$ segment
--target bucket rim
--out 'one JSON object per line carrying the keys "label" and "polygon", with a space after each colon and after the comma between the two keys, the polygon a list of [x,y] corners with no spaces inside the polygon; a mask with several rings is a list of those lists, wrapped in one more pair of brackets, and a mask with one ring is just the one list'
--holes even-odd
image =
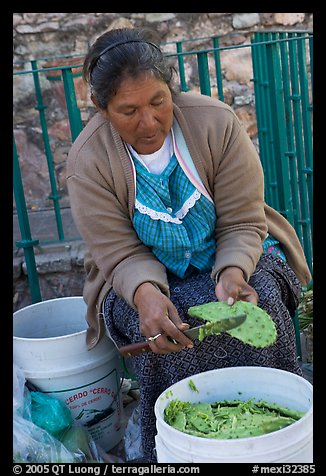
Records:
{"label": "bucket rim", "polygon": [[41,306],[45,304],[53,302],[57,302],[67,300],[76,300],[83,301],[86,307],[87,305],[82,295],[79,296],[67,296],[56,298],[47,299],[33,303],[18,309],[12,313],[14,316],[19,313],[27,309],[29,309]]}
{"label": "bucket rim", "polygon": [[[31,310],[44,305],[48,305],[49,303],[60,302],[70,300],[77,300],[85,304],[85,316],[86,314],[86,309],[87,305],[83,297],[84,296],[64,296],[66,297],[53,298],[37,302],[24,307],[17,310],[13,313],[13,319],[19,318],[19,314],[23,314],[26,311]],[[13,335],[13,340],[34,342],[51,341],[68,337],[77,336],[84,334],[88,331],[86,326],[85,329],[67,334],[59,336],[45,337],[22,337]],[[85,326],[87,323],[85,318],[85,320]]]}
{"label": "bucket rim", "polygon": [[81,334],[86,334],[87,330],[88,329],[84,329],[84,330],[63,335],[59,336],[47,337],[21,337],[13,335],[13,339],[19,341],[37,342],[48,341],[63,340],[61,339],[70,338],[76,336],[83,335]]}
{"label": "bucket rim", "polygon": [[250,373],[251,372],[262,370],[262,369],[266,372],[273,373],[283,375],[290,375],[292,379],[296,379],[304,383],[313,393],[313,386],[308,380],[301,376],[285,370],[272,367],[257,366],[251,365],[253,366],[234,366],[214,369],[203,372],[198,373],[187,377],[173,384],[168,387],[160,394],[155,403],[155,407],[158,406],[159,402],[163,398],[168,401],[168,398],[164,395],[168,392],[183,382],[186,383],[190,380],[193,380],[196,376],[209,375],[213,374],[217,372],[222,373],[231,373],[240,370],[242,370]]}

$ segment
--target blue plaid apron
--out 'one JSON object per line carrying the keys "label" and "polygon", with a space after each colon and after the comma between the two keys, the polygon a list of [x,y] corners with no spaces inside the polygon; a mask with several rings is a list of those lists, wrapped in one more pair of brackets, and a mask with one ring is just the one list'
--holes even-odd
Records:
{"label": "blue plaid apron", "polygon": [[138,160],[134,159],[136,174],[136,195],[133,225],[141,241],[152,250],[155,255],[166,267],[170,271],[181,278],[186,277],[193,268],[204,272],[210,270],[214,263],[216,244],[214,234],[216,222],[216,214],[214,204],[201,194],[185,174],[178,161],[174,152],[169,163],[162,173],[158,175],[150,173]]}

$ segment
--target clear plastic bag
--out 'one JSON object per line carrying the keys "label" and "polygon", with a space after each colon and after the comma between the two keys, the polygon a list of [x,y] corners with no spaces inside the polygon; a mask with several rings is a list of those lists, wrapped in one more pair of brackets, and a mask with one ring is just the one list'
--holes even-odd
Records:
{"label": "clear plastic bag", "polygon": [[141,437],[140,407],[139,403],[134,409],[128,421],[127,426],[125,432],[124,440],[126,460],[129,461],[141,461],[143,457],[143,451]]}
{"label": "clear plastic bag", "polygon": [[95,444],[86,428],[72,425],[72,420],[69,409],[55,399],[39,392],[30,392],[26,386],[26,379],[21,369],[14,363],[13,371],[13,462],[46,463],[103,462],[99,455]]}

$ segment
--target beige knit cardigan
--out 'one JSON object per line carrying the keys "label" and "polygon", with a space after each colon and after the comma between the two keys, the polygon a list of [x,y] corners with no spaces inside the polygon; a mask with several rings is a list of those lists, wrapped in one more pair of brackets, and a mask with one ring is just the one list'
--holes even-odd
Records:
{"label": "beige knit cardigan", "polygon": [[[123,142],[115,129],[100,113],[96,113],[77,138],[70,151],[67,162],[67,182],[74,221],[86,245],[85,262],[86,277],[84,288],[84,298],[87,304],[87,343],[89,348],[95,346],[104,332],[104,325],[101,313],[101,302],[111,287],[134,308],[133,297],[138,286],[144,282],[153,282],[168,296],[169,290],[165,267],[139,239],[132,225],[135,196],[135,185],[131,164]],[[311,277],[302,248],[293,227],[276,211],[264,203],[264,177],[258,154],[244,128],[231,108],[219,100],[202,95],[188,92],[174,95],[174,116],[181,128],[188,148],[203,184],[215,201],[217,217],[216,235],[217,247],[215,262],[212,271],[212,280],[226,266],[239,266],[248,280],[254,271],[262,251],[262,243],[268,231],[280,241],[290,265],[304,286],[308,283]]]}

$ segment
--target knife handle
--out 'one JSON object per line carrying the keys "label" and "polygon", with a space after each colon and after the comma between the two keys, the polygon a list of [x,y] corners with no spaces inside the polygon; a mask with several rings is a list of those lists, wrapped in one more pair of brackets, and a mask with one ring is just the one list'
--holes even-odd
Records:
{"label": "knife handle", "polygon": [[151,351],[150,344],[147,342],[137,342],[139,343],[135,343],[120,347],[119,350],[120,354],[124,357],[128,357],[133,355],[137,355],[141,354],[145,352]]}

